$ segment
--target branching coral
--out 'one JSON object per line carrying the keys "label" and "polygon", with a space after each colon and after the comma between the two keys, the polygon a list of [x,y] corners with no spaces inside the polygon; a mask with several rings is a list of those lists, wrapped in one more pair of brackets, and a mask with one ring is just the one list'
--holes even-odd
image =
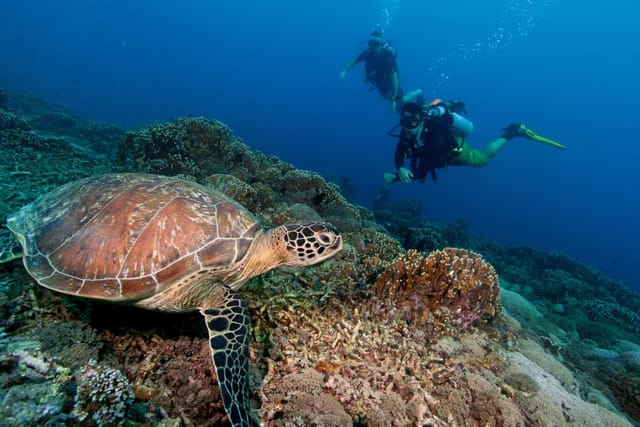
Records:
{"label": "branching coral", "polygon": [[[261,414],[269,426],[282,425],[277,422],[301,411],[294,401],[282,398],[299,390],[319,390],[307,384],[314,375],[322,380],[322,392],[329,394],[341,404],[357,425],[473,425],[473,418],[461,413],[454,414],[461,420],[456,424],[444,422],[438,413],[446,416],[453,407],[448,404],[452,400],[445,396],[440,399],[434,397],[434,391],[442,387],[448,387],[467,398],[473,395],[473,388],[459,379],[471,370],[484,369],[497,369],[493,358],[497,358],[480,331],[476,334],[468,334],[460,339],[444,338],[433,345],[429,330],[415,326],[402,319],[398,309],[389,306],[376,298],[362,300],[334,301],[323,311],[293,309],[280,311],[277,315],[278,326],[271,335],[269,370],[263,381]],[[323,375],[310,374],[312,368]]]}
{"label": "branching coral", "polygon": [[487,320],[500,311],[498,278],[493,267],[478,254],[464,249],[447,248],[433,252],[428,256],[414,250],[410,250],[398,258],[396,262],[388,266],[378,278],[374,286],[374,292],[379,298],[392,300],[394,305],[405,312],[409,320],[418,323],[425,323],[432,319],[442,326],[453,326],[463,330],[476,321],[482,319]]}
{"label": "branching coral", "polygon": [[125,418],[126,412],[134,397],[131,385],[125,375],[118,370],[100,365],[92,361],[80,371],[77,381],[77,391],[76,402],[73,413],[81,422],[89,418],[99,426],[116,424]]}
{"label": "branching coral", "polygon": [[[302,311],[283,311],[278,314],[280,326],[271,336],[271,354],[273,361],[263,382],[262,397],[262,414],[269,423],[273,411],[287,413],[297,408],[281,407],[282,395],[287,388],[291,390],[299,389],[309,376],[301,377],[292,374],[300,369],[312,368],[322,374],[323,389],[337,399],[354,419],[367,420],[367,425],[390,425],[390,419],[399,418],[407,425],[406,410],[420,404],[424,405],[426,390],[431,383],[427,372],[433,362],[425,346],[424,333],[393,316],[380,317],[383,312],[388,314],[389,310],[366,309],[362,313],[356,308],[333,304],[326,312]],[[403,409],[394,413],[378,414],[379,421],[387,421],[376,424],[372,419],[382,403],[397,395],[408,402]]]}

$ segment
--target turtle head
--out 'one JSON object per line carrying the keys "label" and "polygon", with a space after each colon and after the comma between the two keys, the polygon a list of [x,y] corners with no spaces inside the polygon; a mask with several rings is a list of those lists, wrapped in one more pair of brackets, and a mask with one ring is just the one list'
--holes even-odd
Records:
{"label": "turtle head", "polygon": [[273,230],[279,240],[285,249],[289,258],[283,264],[293,266],[307,266],[319,263],[331,257],[341,250],[343,246],[342,236],[331,224],[320,222],[315,223],[297,224],[287,224]]}
{"label": "turtle head", "polygon": [[300,224],[286,224],[264,232],[257,233],[255,240],[246,257],[242,260],[240,268],[233,270],[224,282],[233,289],[237,289],[247,280],[274,268],[284,265],[296,267],[308,266],[319,263],[331,257],[341,250],[343,246],[342,236],[331,224],[320,222]]}

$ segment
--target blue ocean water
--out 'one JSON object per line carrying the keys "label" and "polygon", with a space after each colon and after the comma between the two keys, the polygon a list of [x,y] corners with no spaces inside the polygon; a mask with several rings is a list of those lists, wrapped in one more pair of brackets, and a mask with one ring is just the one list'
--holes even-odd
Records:
{"label": "blue ocean water", "polygon": [[386,134],[399,120],[377,93],[368,91],[357,68],[342,82],[338,77],[341,69],[362,47],[373,27],[382,28],[397,50],[403,89],[422,87],[428,98],[463,99],[476,130],[467,142],[480,149],[511,122],[520,122],[570,147],[565,152],[524,139],[513,140],[485,169],[451,168],[439,172],[439,182],[392,186],[393,197],[411,197],[422,201],[428,218],[439,221],[465,220],[476,233],[505,244],[523,244],[563,252],[640,290],[639,255],[640,181],[637,174],[640,149],[637,142],[640,89],[640,29],[635,25],[640,6],[631,0],[616,0],[604,8],[602,2],[590,0],[501,0],[489,1],[366,0],[312,2],[96,0],[26,0],[0,2],[0,86],[67,105],[84,118],[133,128],[186,115],[200,115],[224,121],[253,148],[274,154],[298,167],[349,178],[355,186],[357,202],[370,206],[385,172],[392,172],[395,140]]}

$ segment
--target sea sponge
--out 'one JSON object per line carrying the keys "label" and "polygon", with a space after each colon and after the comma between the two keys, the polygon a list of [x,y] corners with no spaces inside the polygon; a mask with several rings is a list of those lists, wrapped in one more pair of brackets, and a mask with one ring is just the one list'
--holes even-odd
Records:
{"label": "sea sponge", "polygon": [[379,299],[391,299],[394,305],[405,312],[408,320],[419,324],[435,320],[435,324],[454,326],[463,331],[478,320],[489,320],[500,312],[499,287],[498,277],[493,267],[478,254],[467,250],[454,248],[446,248],[431,253],[427,256],[415,250],[410,250],[401,256],[380,274],[374,286],[374,292]]}

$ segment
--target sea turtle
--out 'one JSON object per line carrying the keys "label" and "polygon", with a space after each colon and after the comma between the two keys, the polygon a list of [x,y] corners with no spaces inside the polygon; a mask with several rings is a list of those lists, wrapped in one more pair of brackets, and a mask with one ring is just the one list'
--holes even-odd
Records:
{"label": "sea turtle", "polygon": [[342,236],[328,223],[286,224],[264,232],[252,214],[234,200],[213,189],[181,179],[147,174],[110,174],[76,181],[63,186],[29,204],[7,220],[7,226],[21,247],[9,242],[0,249],[0,261],[21,257],[28,272],[40,285],[62,293],[112,302],[131,304],[148,309],[173,312],[201,311],[208,329],[211,352],[225,409],[233,426],[246,426],[254,423],[249,410],[248,365],[249,312],[246,304],[237,291],[245,281],[280,265],[306,266],[318,263],[336,254],[342,247]]}

